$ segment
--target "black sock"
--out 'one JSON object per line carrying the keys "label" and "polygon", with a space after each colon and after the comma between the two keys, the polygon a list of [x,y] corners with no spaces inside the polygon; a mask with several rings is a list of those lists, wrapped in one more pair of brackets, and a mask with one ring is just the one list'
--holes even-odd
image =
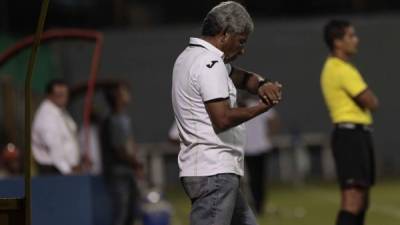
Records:
{"label": "black sock", "polygon": [[365,215],[366,215],[366,211],[361,211],[357,216],[357,225],[364,225]]}
{"label": "black sock", "polygon": [[340,211],[339,212],[337,218],[336,225],[358,225],[358,219],[357,215],[355,215],[347,211],[342,210]]}

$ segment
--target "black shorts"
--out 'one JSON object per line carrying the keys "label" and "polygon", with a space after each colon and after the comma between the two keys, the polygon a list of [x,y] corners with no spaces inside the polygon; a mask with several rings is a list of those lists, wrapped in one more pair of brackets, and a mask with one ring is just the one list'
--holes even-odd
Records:
{"label": "black shorts", "polygon": [[353,187],[370,188],[375,182],[375,165],[374,152],[371,134],[371,132],[361,127],[357,127],[352,129],[335,127],[332,136],[332,145],[333,155],[335,162],[337,175],[340,186],[343,189]]}

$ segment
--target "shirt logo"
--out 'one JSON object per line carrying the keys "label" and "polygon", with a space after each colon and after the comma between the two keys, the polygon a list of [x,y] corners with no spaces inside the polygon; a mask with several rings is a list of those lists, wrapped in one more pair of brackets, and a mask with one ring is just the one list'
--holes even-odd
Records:
{"label": "shirt logo", "polygon": [[208,68],[212,68],[214,65],[215,64],[219,61],[216,60],[212,60],[214,61],[211,61],[211,63],[206,65]]}

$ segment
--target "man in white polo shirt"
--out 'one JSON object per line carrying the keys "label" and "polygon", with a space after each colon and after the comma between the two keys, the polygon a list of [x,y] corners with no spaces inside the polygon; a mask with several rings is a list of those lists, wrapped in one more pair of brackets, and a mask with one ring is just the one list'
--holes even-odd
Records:
{"label": "man in white polo shirt", "polygon": [[[243,174],[244,157],[243,150],[245,139],[244,127],[242,123],[268,110],[281,101],[281,85],[276,82],[267,81],[259,75],[232,66],[228,63],[244,52],[244,45],[253,29],[253,22],[245,8],[236,2],[229,1],[220,3],[208,13],[203,23],[201,38],[191,38],[189,45],[177,58],[173,70],[172,93],[172,101],[181,144],[178,159],[181,181],[186,192],[192,203],[192,207],[190,219],[192,225],[203,225],[256,224],[255,216],[244,199],[239,189],[240,178]],[[243,108],[236,106],[236,88],[244,89],[253,94],[260,96],[260,102],[255,106]]]}

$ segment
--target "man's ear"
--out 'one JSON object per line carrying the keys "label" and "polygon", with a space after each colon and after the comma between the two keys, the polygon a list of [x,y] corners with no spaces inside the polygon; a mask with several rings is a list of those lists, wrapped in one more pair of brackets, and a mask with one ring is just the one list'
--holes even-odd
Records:
{"label": "man's ear", "polygon": [[222,31],[221,31],[219,35],[220,37],[220,42],[223,43],[227,42],[230,36],[230,33],[227,32],[227,29],[226,29]]}
{"label": "man's ear", "polygon": [[340,39],[335,39],[333,43],[333,47],[334,49],[341,48],[342,44],[342,40]]}
{"label": "man's ear", "polygon": [[226,42],[230,37],[230,33],[224,32],[224,42]]}

